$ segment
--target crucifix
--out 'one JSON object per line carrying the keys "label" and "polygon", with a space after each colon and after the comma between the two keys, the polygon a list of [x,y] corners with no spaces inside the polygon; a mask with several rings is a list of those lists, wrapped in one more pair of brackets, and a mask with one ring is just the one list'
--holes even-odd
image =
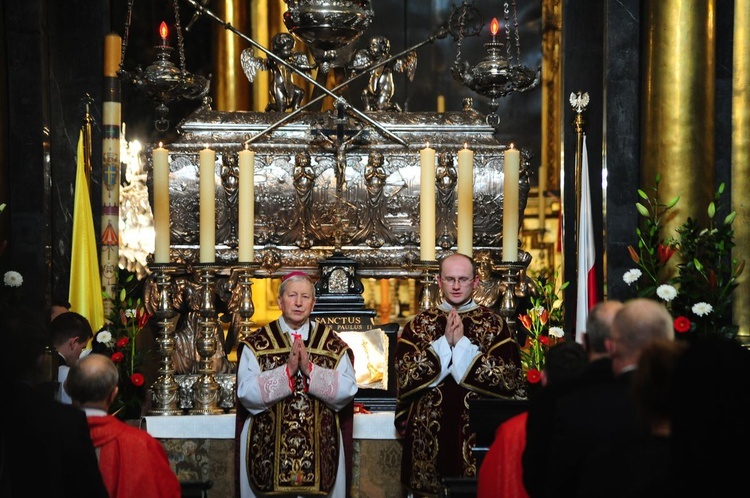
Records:
{"label": "crucifix", "polygon": [[364,128],[355,132],[351,131],[347,132],[345,128],[346,120],[344,113],[344,106],[340,104],[337,107],[337,116],[335,120],[336,127],[335,134],[328,134],[324,131],[319,132],[321,138],[323,138],[329,145],[328,149],[335,153],[335,164],[336,194],[339,202],[343,199],[342,195],[345,184],[346,161],[347,151],[357,145],[355,142],[364,132]]}

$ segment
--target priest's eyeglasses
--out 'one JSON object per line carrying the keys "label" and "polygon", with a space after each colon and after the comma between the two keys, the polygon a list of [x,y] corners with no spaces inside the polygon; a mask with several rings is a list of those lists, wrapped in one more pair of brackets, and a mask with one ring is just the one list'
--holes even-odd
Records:
{"label": "priest's eyeglasses", "polygon": [[461,287],[465,286],[469,284],[474,280],[473,278],[465,277],[456,278],[452,277],[440,277],[441,281],[446,284],[452,286],[458,283]]}

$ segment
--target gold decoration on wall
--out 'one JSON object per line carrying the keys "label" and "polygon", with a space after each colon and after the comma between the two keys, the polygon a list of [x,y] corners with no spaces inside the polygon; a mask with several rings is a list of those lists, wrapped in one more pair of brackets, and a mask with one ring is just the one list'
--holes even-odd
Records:
{"label": "gold decoration on wall", "polygon": [[561,128],[562,102],[561,98],[562,90],[561,58],[562,42],[562,0],[543,0],[542,5],[542,82],[541,89],[542,93],[541,160],[539,175],[547,175],[547,189],[553,191],[560,191],[561,152],[562,146]]}
{"label": "gold decoration on wall", "polygon": [[[750,188],[750,0],[735,0],[734,31],[732,125],[732,193],[732,209],[736,211],[739,222],[735,224],[735,247],[732,252],[733,257],[740,260],[750,261],[750,226],[747,222],[750,217],[750,205],[747,201],[747,193]],[[750,293],[741,290],[734,293],[733,312],[734,323],[739,325],[738,339],[745,345],[750,344]],[[739,282],[742,287],[747,285],[747,271]]]}
{"label": "gold decoration on wall", "polygon": [[[642,160],[641,184],[646,185],[653,183],[657,173],[661,173],[660,195],[665,200],[680,195],[680,213],[665,223],[665,233],[671,234],[690,217],[702,222],[707,221],[704,207],[713,199],[714,185],[715,56],[715,36],[713,19],[715,15],[715,0],[688,2],[681,0],[663,0],[658,2],[646,2],[643,14],[645,41],[643,49],[644,59],[641,141]],[[686,8],[687,3],[692,4],[693,8]]]}

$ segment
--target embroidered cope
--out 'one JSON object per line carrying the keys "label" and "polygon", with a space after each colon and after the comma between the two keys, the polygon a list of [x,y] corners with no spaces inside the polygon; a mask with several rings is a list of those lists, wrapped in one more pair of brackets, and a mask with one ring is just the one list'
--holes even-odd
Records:
{"label": "embroidered cope", "polygon": [[242,407],[243,414],[238,410],[238,418],[247,412],[240,435],[240,491],[243,498],[254,496],[259,493],[314,495],[344,497],[346,493],[346,484],[340,411],[352,401],[357,389],[350,348],[330,329],[322,324],[310,323],[308,334],[302,333],[312,366],[308,378],[300,373],[290,379],[286,365],[292,345],[291,331],[283,330],[283,320],[277,320],[249,335],[241,345],[237,384],[237,395]]}
{"label": "embroidered cope", "polygon": [[403,440],[402,469],[401,476],[403,484],[411,491],[426,494],[437,495],[442,477],[476,477],[476,461],[472,452],[476,436],[469,429],[469,400],[483,397],[522,398],[526,395],[519,348],[502,318],[485,307],[473,305],[458,309],[465,334],[452,349],[444,336],[449,308],[434,308],[418,314],[405,327],[398,341],[396,355],[397,399],[395,425]]}

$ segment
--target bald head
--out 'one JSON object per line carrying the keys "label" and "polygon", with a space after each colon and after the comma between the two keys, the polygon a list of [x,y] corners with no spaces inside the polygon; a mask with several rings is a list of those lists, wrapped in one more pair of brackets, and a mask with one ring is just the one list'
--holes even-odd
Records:
{"label": "bald head", "polygon": [[663,304],[654,300],[642,298],[638,298],[625,303],[615,316],[612,326],[611,351],[615,373],[620,373],[623,368],[636,364],[643,348],[654,339],[669,340],[674,340],[674,334],[673,321],[671,315]]}
{"label": "bald head", "polygon": [[99,354],[91,354],[76,362],[69,372],[66,383],[66,389],[76,405],[84,406],[93,406],[100,407],[103,403],[106,409],[116,393],[119,377],[117,366],[107,356]]}

